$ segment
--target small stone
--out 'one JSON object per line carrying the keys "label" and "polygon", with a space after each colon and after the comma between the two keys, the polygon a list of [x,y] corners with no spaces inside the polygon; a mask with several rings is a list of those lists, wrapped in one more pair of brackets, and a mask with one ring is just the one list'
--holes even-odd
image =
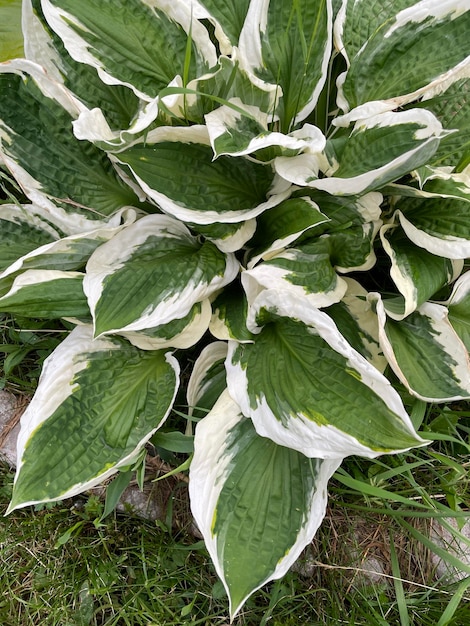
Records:
{"label": "small stone", "polygon": [[16,444],[20,428],[19,420],[18,401],[14,395],[6,391],[2,390],[0,393],[0,459],[5,460],[12,466],[16,466],[17,457]]}
{"label": "small stone", "polygon": [[[456,538],[452,532],[437,520],[432,520],[430,531],[430,539],[439,547],[447,551],[452,556],[458,559],[468,568],[470,568],[470,521],[466,522],[459,532],[465,537],[466,541]],[[468,570],[460,569],[452,565],[435,553],[431,553],[431,559],[435,569],[435,574],[438,579],[442,578],[450,582],[457,582],[469,576]],[[457,521],[453,518],[447,518],[446,523],[458,531],[458,526]]]}

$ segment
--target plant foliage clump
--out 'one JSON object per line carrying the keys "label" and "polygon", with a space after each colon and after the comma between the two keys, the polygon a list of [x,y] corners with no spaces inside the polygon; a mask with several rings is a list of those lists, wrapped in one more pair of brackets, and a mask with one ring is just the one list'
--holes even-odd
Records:
{"label": "plant foliage clump", "polygon": [[403,0],[379,4],[371,0],[246,0],[230,3],[207,0],[23,0],[24,58],[0,63],[0,158],[30,202],[0,204],[0,312],[35,319],[62,319],[75,327],[45,362],[36,393],[22,419],[17,472],[10,509],[70,497],[137,463],[145,445],[170,415],[180,383],[180,367],[198,355],[185,391],[191,418],[197,421],[190,475],[191,507],[218,573],[228,592],[232,619],[252,593],[268,581],[281,577],[311,540],[325,514],[327,482],[347,455],[374,457],[424,445],[405,408],[404,396],[431,403],[470,398],[470,275],[464,263],[470,255],[470,5],[469,1]]}

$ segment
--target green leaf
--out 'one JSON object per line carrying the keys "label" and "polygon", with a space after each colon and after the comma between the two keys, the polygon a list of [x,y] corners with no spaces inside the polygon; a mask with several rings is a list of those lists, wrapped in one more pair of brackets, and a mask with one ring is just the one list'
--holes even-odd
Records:
{"label": "green leaf", "polygon": [[393,371],[413,395],[428,402],[442,402],[470,398],[470,367],[467,350],[448,320],[446,307],[430,303],[423,304],[418,310],[399,322],[386,317],[384,304],[378,294],[371,294],[371,300],[376,302],[379,325],[379,334],[381,346]]}
{"label": "green leaf", "polygon": [[146,442],[165,420],[172,406],[178,385],[179,366],[173,356],[161,352],[142,352],[119,339],[93,339],[91,326],[78,326],[46,361],[37,390],[22,419],[22,428],[18,441],[18,463],[12,501],[7,512],[33,503],[53,501],[75,495],[102,482],[122,467],[130,464]]}
{"label": "green leaf", "polygon": [[[363,117],[366,111],[370,115],[376,113],[368,103],[376,101],[387,101],[388,108],[392,109],[416,99],[437,83],[449,80],[452,73],[458,74],[457,66],[470,55],[470,43],[467,35],[470,27],[470,12],[464,9],[458,0],[444,3],[440,0],[425,0],[411,4],[402,2],[394,3],[395,13],[392,18],[390,3],[386,3],[384,11],[380,10],[379,19],[372,17],[368,38],[352,46],[352,56],[349,60],[350,66],[339,82],[339,105],[345,111],[364,104],[364,113],[357,113]],[[367,2],[355,3],[366,21],[371,8],[371,0]]]}
{"label": "green leaf", "polygon": [[23,56],[23,37],[21,27],[21,0],[0,0],[0,62]]}
{"label": "green leaf", "polygon": [[[383,248],[390,258],[392,263],[390,274],[392,279],[403,297],[403,303],[399,303],[401,310],[400,319],[406,317],[433,296],[442,287],[454,279],[454,267],[451,260],[433,255],[415,245],[407,238],[402,229],[391,224],[381,228],[381,237]],[[383,302],[388,314],[397,319],[387,308],[387,302]]]}
{"label": "green leaf", "polygon": [[359,197],[350,196],[350,197],[333,196],[325,192],[309,190],[309,196],[319,206],[321,213],[329,218],[329,222],[311,229],[304,234],[302,240],[313,240],[323,234],[328,235],[331,261],[338,271],[345,273],[368,270],[374,266],[376,259],[374,248],[374,241],[377,233],[382,224],[381,213],[382,194],[377,192],[371,192]]}
{"label": "green leaf", "polygon": [[283,292],[288,299],[290,292],[307,300],[314,307],[321,308],[340,301],[344,295],[347,287],[343,279],[338,276],[332,265],[329,242],[328,238],[320,238],[310,243],[306,243],[295,248],[289,248],[260,263],[253,268],[242,272],[241,279],[249,300],[251,304],[262,289],[277,289]]}
{"label": "green leaf", "polygon": [[248,320],[248,328],[257,335],[253,343],[240,344],[231,340],[226,364],[228,390],[246,415],[252,418],[258,434],[270,438],[280,445],[285,445],[311,457],[332,458],[358,454],[371,458],[384,453],[407,449],[425,443],[416,433],[398,395],[387,379],[347,343],[329,316],[307,304],[304,299],[273,290],[264,290],[252,306]]}
{"label": "green leaf", "polygon": [[240,35],[239,50],[242,65],[262,81],[279,86],[280,101],[277,109],[280,119],[280,126],[283,132],[290,132],[292,126],[306,118],[315,106],[327,77],[327,71],[332,43],[332,9],[331,0],[299,0],[293,3],[287,3],[282,0],[252,0]]}
{"label": "green leaf", "polygon": [[163,448],[172,452],[179,453],[192,454],[194,450],[194,442],[192,436],[185,435],[177,431],[166,432],[158,431],[152,438],[152,443],[154,446]]}
{"label": "green leaf", "polygon": [[298,557],[303,548],[310,543],[325,514],[327,482],[343,459],[310,459],[295,451],[258,436],[250,420],[243,416],[237,404],[224,392],[210,413],[197,425],[194,456],[190,469],[190,490],[191,508],[214,564],[230,598],[230,614],[232,620],[249,596],[267,582],[282,577]]}
{"label": "green leaf", "polygon": [[83,274],[79,272],[68,272],[53,270],[28,270],[15,279],[9,292],[0,298],[0,310],[24,317],[52,319],[64,317],[84,318],[88,319],[90,314],[86,298],[83,292]]}
{"label": "green leaf", "polygon": [[125,206],[138,204],[138,199],[129,187],[125,186],[114,170],[107,156],[89,143],[77,140],[72,131],[72,121],[78,113],[65,89],[51,79],[36,65],[27,61],[19,60],[0,67],[0,150],[7,166],[32,201],[52,211],[56,210],[72,214],[71,220],[77,232],[82,224],[87,226],[91,220],[103,219]]}
{"label": "green leaf", "polygon": [[93,253],[87,265],[84,286],[95,324],[95,335],[114,332],[130,332],[157,327],[187,315],[195,304],[204,300],[235,277],[238,272],[238,263],[233,255],[221,253],[211,242],[200,243],[183,224],[166,215],[146,216],[125,228]]}
{"label": "green leaf", "polygon": [[105,83],[126,85],[132,88],[136,94],[146,100],[151,100],[178,75],[183,77],[185,70],[184,62],[188,38],[190,36],[191,52],[189,72],[190,79],[203,74],[216,63],[216,53],[207,31],[191,14],[191,7],[182,0],[175,0],[171,3],[146,0],[120,0],[98,3],[88,0],[82,0],[78,3],[73,0],[52,0],[42,3],[45,17],[51,27],[61,38],[69,53],[75,60],[96,67]]}
{"label": "green leaf", "polygon": [[138,182],[150,198],[165,211],[184,221],[206,225],[216,222],[240,222],[254,217],[283,200],[287,196],[290,185],[283,183],[278,190],[275,186],[274,172],[270,166],[243,158],[219,157],[215,162],[213,152],[208,143],[207,130],[201,126],[182,128],[163,127],[149,133],[144,143],[138,143],[116,155],[119,162],[128,164]]}
{"label": "green leaf", "polygon": [[122,495],[129,485],[133,476],[133,472],[129,470],[125,471],[119,471],[117,475],[106,488],[106,494],[104,510],[101,516],[100,521],[107,517],[116,507]]}

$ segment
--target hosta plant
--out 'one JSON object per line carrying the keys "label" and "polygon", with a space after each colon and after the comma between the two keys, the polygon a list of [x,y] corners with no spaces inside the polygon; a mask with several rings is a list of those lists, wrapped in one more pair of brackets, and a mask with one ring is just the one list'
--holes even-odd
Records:
{"label": "hosta plant", "polygon": [[[71,332],[46,361],[38,388],[22,420],[14,494],[9,509],[70,497],[137,463],[157,429],[162,445],[177,394],[188,406],[189,423],[196,422],[189,488],[192,512],[228,594],[232,619],[253,591],[284,574],[312,538],[325,514],[327,482],[347,455],[374,457],[424,445],[405,408],[404,397],[432,403],[470,398],[470,274],[464,264],[470,253],[470,1],[280,0],[79,0],[24,0],[22,17],[25,57],[0,64],[0,137],[2,161],[31,203],[0,205],[0,311],[16,315],[65,320]],[[193,441],[188,432],[175,438],[185,450]],[[182,366],[188,383],[179,390]]]}

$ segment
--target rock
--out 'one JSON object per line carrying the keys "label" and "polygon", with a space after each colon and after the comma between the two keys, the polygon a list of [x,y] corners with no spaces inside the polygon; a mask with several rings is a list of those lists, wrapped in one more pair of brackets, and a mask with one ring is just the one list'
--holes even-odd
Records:
{"label": "rock", "polygon": [[[432,520],[429,535],[431,540],[439,547],[445,550],[449,555],[459,559],[465,568],[470,568],[470,521],[466,522],[460,531],[464,538],[463,540],[456,536],[442,523],[436,519]],[[436,554],[431,551],[431,560],[435,569],[436,578],[440,579],[442,578],[450,582],[457,582],[469,576],[469,570],[457,567],[452,565]],[[454,518],[445,519],[446,524],[457,530],[458,526]]]}
{"label": "rock", "polygon": [[22,404],[13,394],[2,390],[0,393],[0,459],[5,460],[12,466],[16,466],[17,455],[16,452],[16,443],[20,428],[19,420],[22,410]]}

